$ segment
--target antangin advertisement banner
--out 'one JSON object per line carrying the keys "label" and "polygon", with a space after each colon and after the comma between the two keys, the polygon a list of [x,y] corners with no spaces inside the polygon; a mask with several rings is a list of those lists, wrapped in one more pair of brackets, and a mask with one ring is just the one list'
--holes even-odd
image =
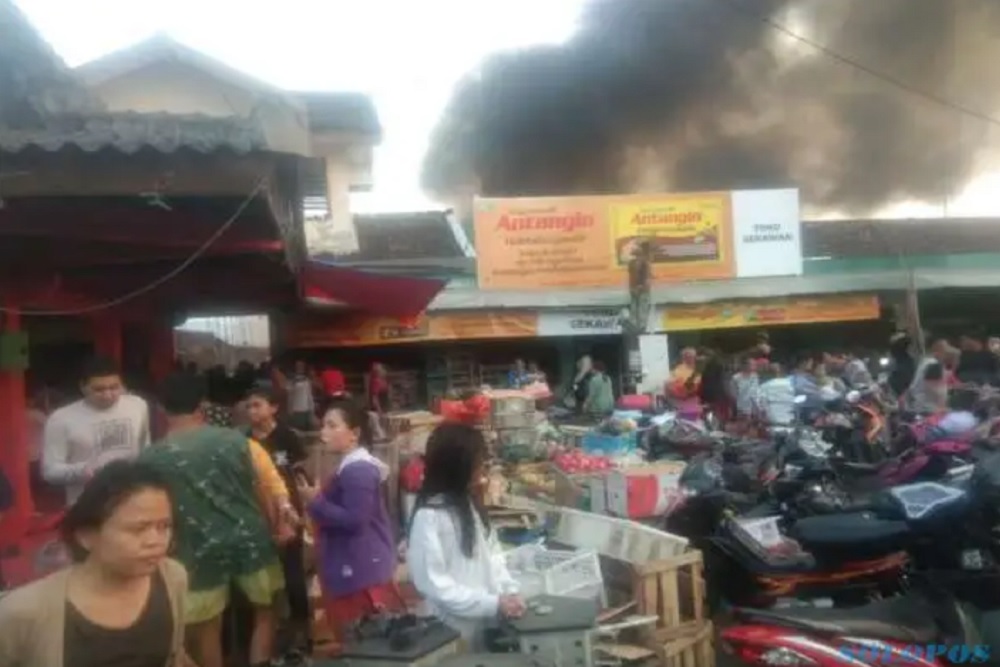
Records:
{"label": "antangin advertisement banner", "polygon": [[475,229],[479,284],[482,289],[532,290],[556,288],[621,286],[626,284],[628,262],[638,241],[646,238],[653,247],[653,280],[724,278],[734,276],[729,193],[700,193],[690,195],[578,197],[523,199],[481,199],[476,202]]}

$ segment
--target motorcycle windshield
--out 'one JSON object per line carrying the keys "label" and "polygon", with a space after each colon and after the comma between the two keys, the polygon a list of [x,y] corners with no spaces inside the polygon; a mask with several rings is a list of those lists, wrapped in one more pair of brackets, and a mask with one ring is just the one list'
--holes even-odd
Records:
{"label": "motorcycle windshield", "polygon": [[963,490],[933,482],[923,482],[890,488],[889,493],[902,505],[905,517],[910,520],[919,520],[931,514],[941,508],[964,499],[966,495]]}

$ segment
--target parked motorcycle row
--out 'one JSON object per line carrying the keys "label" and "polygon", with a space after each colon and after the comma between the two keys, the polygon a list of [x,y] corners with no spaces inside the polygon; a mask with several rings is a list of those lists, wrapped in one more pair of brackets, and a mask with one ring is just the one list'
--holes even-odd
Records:
{"label": "parked motorcycle row", "polygon": [[[888,411],[876,392],[856,392],[830,406],[815,420],[769,431],[754,439],[715,434],[699,437],[671,425],[649,444],[652,456],[685,458],[689,461],[680,481],[684,501],[666,518],[666,530],[686,537],[705,555],[708,604],[716,611],[727,610],[737,622],[722,633],[722,649],[747,665],[809,667],[905,664],[913,665],[1000,664],[1000,457],[990,440],[965,437],[950,440],[932,437],[931,422]],[[997,655],[990,657],[991,636],[997,640]]]}

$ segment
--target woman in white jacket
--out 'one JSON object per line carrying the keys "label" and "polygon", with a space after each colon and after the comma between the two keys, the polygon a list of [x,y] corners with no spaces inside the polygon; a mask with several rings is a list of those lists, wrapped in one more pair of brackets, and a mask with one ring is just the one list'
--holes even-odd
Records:
{"label": "woman in white jacket", "polygon": [[472,650],[483,650],[485,646],[485,631],[501,617],[517,617],[524,613],[525,606],[505,565],[482,503],[481,491],[485,477],[486,446],[481,432],[467,424],[449,423],[438,426],[427,441],[424,481],[416,501],[410,529],[407,561],[412,581],[435,615],[461,634]]}

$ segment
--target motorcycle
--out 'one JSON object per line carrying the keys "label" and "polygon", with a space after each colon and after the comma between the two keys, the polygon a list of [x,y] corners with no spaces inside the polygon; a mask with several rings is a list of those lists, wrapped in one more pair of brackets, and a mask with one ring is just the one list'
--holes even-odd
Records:
{"label": "motorcycle", "polygon": [[[806,553],[797,559],[792,557],[799,549],[781,553],[782,539],[754,537],[743,529],[743,523],[772,522],[775,533],[793,524],[807,514],[790,508],[806,506],[792,499],[780,502],[772,496],[762,495],[761,489],[744,468],[747,463],[736,458],[705,457],[688,464],[679,482],[685,499],[666,519],[666,531],[688,538],[704,554],[707,585],[706,595],[709,608],[718,609],[723,599],[750,604],[771,605],[779,598],[789,596],[815,597],[828,594],[831,588],[842,590],[856,585],[867,591],[873,587],[879,591],[893,591],[907,559],[898,553],[887,553],[872,559],[843,557],[838,563],[818,562]],[[827,502],[826,512],[849,510],[849,505]],[[815,498],[810,498],[812,512],[817,511],[823,491],[815,490]],[[779,552],[771,552],[768,547],[779,547]],[[789,496],[795,492],[789,487]]]}
{"label": "motorcycle", "polygon": [[[911,587],[901,595],[852,608],[840,609],[799,608],[782,610],[738,608],[732,611],[739,624],[722,631],[722,649],[749,665],[778,665],[808,667],[851,667],[906,664],[926,667],[987,662],[993,641],[977,628],[1000,627],[986,621],[1000,618],[997,608],[1000,579],[996,573],[1000,552],[995,534],[1000,496],[1000,456],[979,463],[969,480],[958,488],[934,483],[921,483],[894,490],[896,519],[879,519],[868,531],[830,532],[830,526],[813,525],[811,547],[823,547],[842,541],[841,545],[909,543],[906,547],[917,569],[907,577],[924,586]],[[952,579],[945,585],[932,585],[943,571]],[[808,534],[797,537],[809,544]]]}
{"label": "motorcycle", "polygon": [[[905,520],[899,509],[899,496],[915,493],[914,489],[953,488],[942,484],[893,487],[863,498],[852,498],[834,488],[816,483],[795,482],[771,491],[772,496],[761,503],[759,495],[729,490],[725,484],[737,476],[735,470],[716,460],[709,459],[689,465],[682,477],[682,489],[686,497],[682,507],[667,518],[667,531],[685,536],[706,556],[709,606],[716,608],[723,598],[742,604],[768,607],[784,598],[827,598],[838,604],[855,604],[873,596],[897,592],[907,566],[928,567],[947,559],[934,552],[932,537],[939,535],[939,526],[928,527],[917,522]],[[971,474],[971,465],[945,481],[959,485]],[[915,563],[907,550],[922,554]]]}
{"label": "motorcycle", "polygon": [[850,493],[868,493],[884,488],[920,481],[931,481],[946,478],[955,468],[960,469],[971,464],[973,446],[971,441],[959,440],[934,440],[929,438],[924,430],[915,429],[911,445],[899,454],[878,463],[860,462],[846,458],[836,446],[823,446],[824,441],[806,437],[808,430],[800,431],[799,437],[780,445],[769,468],[762,473],[766,481],[773,483],[784,479],[789,481],[794,492],[798,490],[797,484],[818,482],[828,486],[836,484]]}
{"label": "motorcycle", "polygon": [[722,650],[748,665],[798,667],[873,667],[904,664],[913,667],[941,667],[960,664],[986,664],[990,660],[992,648],[1000,638],[980,631],[980,626],[989,627],[982,619],[998,612],[959,602],[957,598],[946,593],[915,590],[904,595],[876,601],[862,607],[843,609],[798,608],[789,610],[738,610],[735,616],[746,624],[724,630],[722,634]]}
{"label": "motorcycle", "polygon": [[814,425],[834,447],[852,461],[874,463],[882,460],[888,455],[890,447],[890,435],[885,407],[876,388],[849,391],[843,399],[828,403]]}

